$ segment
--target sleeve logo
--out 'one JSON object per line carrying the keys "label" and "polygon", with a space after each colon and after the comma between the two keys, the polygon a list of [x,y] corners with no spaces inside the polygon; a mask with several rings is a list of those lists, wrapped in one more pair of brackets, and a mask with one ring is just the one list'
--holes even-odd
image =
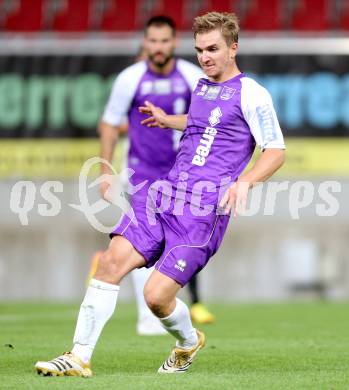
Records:
{"label": "sleeve logo", "polygon": [[263,145],[265,145],[271,141],[276,139],[276,132],[273,114],[271,106],[269,104],[265,104],[256,108],[257,115],[260,128],[263,142]]}

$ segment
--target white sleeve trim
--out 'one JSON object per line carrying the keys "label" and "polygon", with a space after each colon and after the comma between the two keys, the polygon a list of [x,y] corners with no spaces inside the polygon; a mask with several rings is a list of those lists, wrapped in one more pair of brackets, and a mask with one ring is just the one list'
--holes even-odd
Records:
{"label": "white sleeve trim", "polygon": [[177,67],[180,72],[181,73],[188,84],[192,92],[196,87],[199,79],[203,77],[206,77],[202,70],[197,66],[190,62],[182,59],[178,59],[177,62]]}
{"label": "white sleeve trim", "polygon": [[241,106],[244,117],[250,128],[251,133],[254,137],[257,144],[262,150],[270,148],[276,148],[285,149],[284,141],[281,129],[273,105],[271,97],[268,91],[251,78],[244,77],[240,79],[242,84],[241,93]]}
{"label": "white sleeve trim", "polygon": [[109,99],[106,105],[102,118],[103,121],[113,126],[118,126],[124,122],[140,81],[146,70],[146,63],[143,61],[130,66],[121,72],[115,79]]}

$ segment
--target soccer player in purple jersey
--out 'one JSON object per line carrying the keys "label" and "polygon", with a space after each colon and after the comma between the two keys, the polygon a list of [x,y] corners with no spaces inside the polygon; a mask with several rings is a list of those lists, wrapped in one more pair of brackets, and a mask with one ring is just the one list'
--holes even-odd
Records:
{"label": "soccer player in purple jersey", "polygon": [[[131,196],[131,206],[141,195],[146,194],[150,184],[156,180],[165,176],[173,166],[177,152],[180,132],[170,129],[163,130],[159,128],[150,129],[140,123],[142,118],[137,108],[147,99],[151,100],[171,114],[182,114],[188,111],[192,92],[203,73],[201,69],[195,65],[182,59],[173,58],[176,45],[176,36],[175,23],[171,18],[164,16],[153,16],[146,25],[143,48],[138,61],[121,72],[115,80],[111,93],[99,126],[99,130],[101,145],[101,157],[111,163],[118,136],[121,132],[126,118],[129,124],[129,134],[130,144],[128,156],[128,167],[133,169],[134,173],[130,180],[132,185],[137,185],[145,180],[149,181],[140,192],[135,194],[135,199]],[[132,277],[135,290],[138,312],[137,332],[141,335],[168,334],[158,320],[151,312],[146,304],[143,294],[144,286],[153,269],[143,267],[132,272]],[[209,322],[215,319],[199,301],[196,276],[188,283],[192,305],[191,312],[193,319],[197,321]],[[105,197],[109,187],[108,182],[103,182],[101,186],[101,193]],[[102,174],[111,174],[110,168],[106,164],[102,164]]]}
{"label": "soccer player in purple jersey", "polygon": [[[91,376],[90,359],[103,327],[114,312],[120,283],[124,276],[137,267],[156,265],[145,287],[145,299],[152,312],[159,318],[166,330],[177,339],[176,345],[170,355],[160,367],[158,373],[178,373],[187,371],[196,355],[206,342],[203,333],[193,328],[187,306],[175,296],[192,276],[201,270],[218,249],[227,226],[230,212],[236,215],[238,210],[244,207],[249,189],[258,183],[268,179],[284,162],[284,141],[269,93],[257,83],[240,72],[235,61],[238,44],[238,21],[234,14],[213,12],[196,18],[194,24],[195,46],[199,62],[208,77],[200,80],[193,94],[188,115],[169,115],[149,102],[139,110],[151,116],[142,122],[150,127],[176,128],[183,131],[179,151],[174,165],[166,179],[151,186],[146,197],[135,205],[133,218],[124,216],[111,235],[112,239],[109,247],[102,257],[95,277],[91,281],[80,309],[72,351],[48,362],[37,362],[36,367],[41,374]],[[257,143],[263,152],[251,169],[242,175]],[[147,206],[147,219],[139,211],[142,204]]]}

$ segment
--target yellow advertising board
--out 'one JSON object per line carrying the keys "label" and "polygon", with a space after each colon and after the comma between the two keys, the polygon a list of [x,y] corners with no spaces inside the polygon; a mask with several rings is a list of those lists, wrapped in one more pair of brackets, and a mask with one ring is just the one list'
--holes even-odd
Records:
{"label": "yellow advertising board", "polygon": [[[86,160],[92,157],[99,156],[99,139],[37,139],[33,140],[13,139],[2,139],[0,143],[0,179],[17,178],[37,179],[44,178],[53,178],[74,179],[78,176],[82,166]],[[349,176],[349,138],[292,138],[286,140],[287,150],[286,161],[277,176],[288,177],[341,176]],[[116,147],[114,164],[117,170],[120,170],[126,154],[126,140],[121,140]],[[97,175],[99,171],[96,165],[91,173]],[[258,151],[254,157],[258,156]]]}
{"label": "yellow advertising board", "polygon": [[[31,179],[44,178],[57,178],[72,179],[78,177],[82,166],[89,158],[99,156],[99,141],[96,139],[58,139],[14,140],[0,140],[0,177],[5,178],[18,177]],[[119,169],[125,157],[125,143],[122,139],[118,144],[114,153],[115,159],[115,167]],[[90,172],[96,175],[100,172],[96,164]]]}

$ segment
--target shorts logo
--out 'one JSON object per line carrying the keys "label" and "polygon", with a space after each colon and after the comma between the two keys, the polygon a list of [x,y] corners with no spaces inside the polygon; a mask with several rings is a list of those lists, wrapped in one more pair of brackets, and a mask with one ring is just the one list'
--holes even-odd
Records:
{"label": "shorts logo", "polygon": [[220,119],[219,119],[222,115],[222,113],[219,107],[217,106],[216,108],[211,111],[209,119],[208,119],[211,126],[213,126],[217,125],[220,121]]}
{"label": "shorts logo", "polygon": [[185,260],[181,259],[176,261],[178,262],[175,264],[175,268],[182,272],[184,272],[185,268],[187,264]]}

